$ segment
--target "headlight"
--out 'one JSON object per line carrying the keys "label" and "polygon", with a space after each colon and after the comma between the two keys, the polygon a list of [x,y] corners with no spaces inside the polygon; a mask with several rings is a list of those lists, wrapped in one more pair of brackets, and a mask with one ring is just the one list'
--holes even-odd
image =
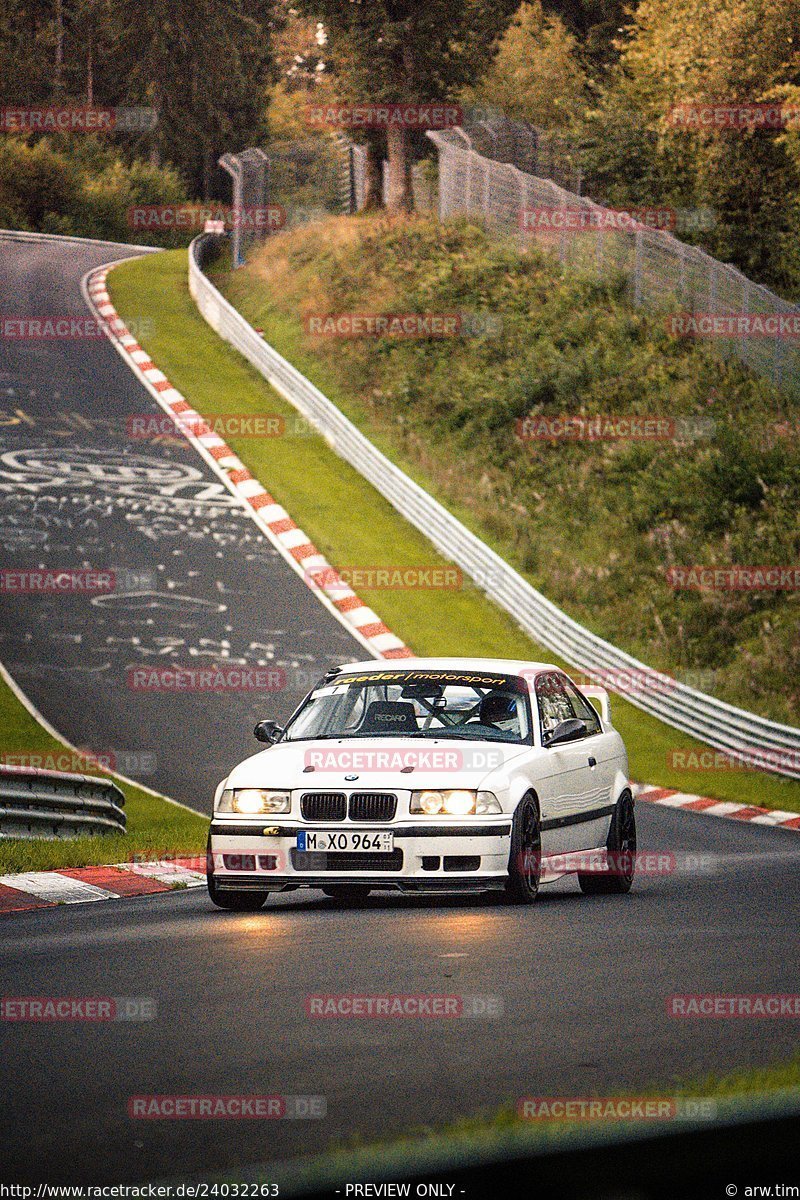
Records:
{"label": "headlight", "polygon": [[437,791],[427,791],[412,792],[410,807],[411,814],[463,816],[498,813],[502,811],[498,800],[492,793],[461,790]]}
{"label": "headlight", "polygon": [[269,813],[289,813],[291,806],[291,800],[289,792],[246,788],[242,789],[225,789],[221,795],[217,812],[234,812],[246,815],[253,815]]}

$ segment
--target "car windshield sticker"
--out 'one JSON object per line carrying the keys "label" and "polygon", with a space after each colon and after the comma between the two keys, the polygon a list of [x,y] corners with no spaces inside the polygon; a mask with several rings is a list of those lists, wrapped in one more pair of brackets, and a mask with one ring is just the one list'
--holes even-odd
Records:
{"label": "car windshield sticker", "polygon": [[525,681],[518,676],[510,676],[498,673],[480,672],[393,670],[395,671],[372,671],[358,675],[340,676],[336,683],[350,686],[356,684],[435,684],[452,686],[505,688],[517,692],[527,691]]}

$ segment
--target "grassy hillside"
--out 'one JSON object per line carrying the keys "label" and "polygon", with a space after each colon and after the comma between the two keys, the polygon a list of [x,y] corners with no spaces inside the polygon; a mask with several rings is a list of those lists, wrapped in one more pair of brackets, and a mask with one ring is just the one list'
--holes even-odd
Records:
{"label": "grassy hillside", "polygon": [[[737,704],[793,725],[800,719],[800,652],[798,591],[675,591],[666,574],[673,566],[795,564],[800,561],[798,410],[783,396],[736,364],[723,365],[706,348],[673,339],[659,320],[632,309],[621,286],[561,277],[556,263],[533,247],[525,254],[470,225],[441,226],[430,220],[338,219],[273,237],[246,268],[216,276],[232,303],[378,443],[569,614],[646,662]],[[304,319],[317,313],[469,312],[500,318],[500,333],[433,340],[313,337],[305,332]],[[520,440],[517,421],[563,414],[659,416],[676,420],[683,431],[672,441],[571,441]]]}

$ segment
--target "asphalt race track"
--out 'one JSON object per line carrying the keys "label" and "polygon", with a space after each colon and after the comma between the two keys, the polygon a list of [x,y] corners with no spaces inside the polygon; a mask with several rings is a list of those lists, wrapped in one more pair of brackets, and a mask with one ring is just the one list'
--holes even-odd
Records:
{"label": "asphalt race track", "polygon": [[[150,996],[156,1003],[156,1019],[140,1023],[0,1023],[5,1078],[0,1097],[0,1124],[25,1133],[5,1140],[0,1171],[10,1180],[122,1182],[185,1175],[326,1149],[331,1140],[384,1135],[499,1107],[525,1096],[614,1096],[678,1080],[789,1057],[797,1045],[797,1021],[784,1019],[682,1020],[667,1015],[667,997],[676,993],[784,993],[796,990],[800,838],[789,832],[639,805],[641,840],[648,848],[695,851],[701,869],[639,880],[628,897],[588,898],[570,881],[545,889],[533,907],[517,908],[458,898],[431,900],[375,895],[361,908],[341,909],[317,892],[273,897],[257,915],[214,911],[203,890],[53,909],[4,920],[0,987],[2,995]],[[128,1097],[145,1094],[325,1096],[324,1120],[130,1120]],[[486,995],[501,999],[503,1018],[322,1018],[306,1015],[306,998],[320,993]]]}
{"label": "asphalt race track", "polygon": [[[356,1135],[365,1140],[495,1109],[523,1097],[612,1096],[660,1087],[666,1096],[674,1082],[788,1058],[798,1045],[796,1019],[675,1019],[666,1012],[672,994],[796,992],[800,836],[793,832],[642,805],[638,806],[641,849],[675,853],[680,870],[638,879],[629,897],[583,897],[571,880],[545,889],[534,907],[516,908],[478,898],[426,900],[376,895],[351,910],[309,891],[274,897],[260,914],[217,912],[200,890],[19,913],[1,923],[0,995],[144,997],[156,1007],[153,1020],[72,1023],[0,1021],[0,1121],[6,1133],[0,1160],[4,1180],[115,1183],[182,1177],[319,1151]],[[129,603],[94,604],[84,596],[3,598],[0,656],[37,707],[73,742],[93,748],[153,752],[156,770],[142,781],[207,811],[213,784],[252,744],[249,726],[265,712],[263,696],[176,696],[132,691],[124,682],[130,666],[173,648],[176,661],[191,662],[208,642],[230,641],[231,655],[319,673],[333,660],[362,652],[262,539],[253,523],[213,487],[215,482],[190,447],[137,445],[125,436],[125,415],[151,411],[151,401],[106,341],[6,343],[0,377],[6,415],[20,408],[26,418],[0,427],[0,531],[5,563],[20,568],[85,565],[154,573],[154,586],[131,590]],[[1,286],[22,313],[82,312],[79,278],[88,267],[118,256],[119,248],[0,243]],[[327,1115],[312,1120],[136,1120],[127,1115],[130,1097],[153,1094],[322,1096]],[[484,996],[502,1006],[501,1017],[320,1019],[307,1014],[306,999],[324,993]],[[268,699],[269,713],[284,714],[296,698],[287,689]],[[156,484],[173,473],[189,486],[166,497]],[[116,467],[138,467],[143,482],[121,482]]]}
{"label": "asphalt race track", "polygon": [[[179,437],[143,440],[131,437],[129,418],[143,414],[164,415],[104,335],[86,339],[0,339],[0,545],[5,569],[112,570],[118,583],[113,593],[40,595],[0,593],[0,659],[43,715],[73,744],[116,761],[121,772],[209,814],[215,786],[237,761],[258,749],[251,728],[262,717],[286,718],[330,663],[369,657],[366,651],[314,597],[193,448]],[[5,316],[89,316],[79,282],[89,268],[125,256],[123,247],[0,240],[0,288]],[[140,666],[197,668],[219,662],[262,669],[271,691],[175,692],[134,689],[132,672]]]}

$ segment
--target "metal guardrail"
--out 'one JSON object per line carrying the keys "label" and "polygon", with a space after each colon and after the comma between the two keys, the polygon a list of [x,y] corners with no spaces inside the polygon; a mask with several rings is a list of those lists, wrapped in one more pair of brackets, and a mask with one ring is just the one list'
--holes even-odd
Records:
{"label": "metal guardrail", "polygon": [[113,782],[102,778],[30,768],[0,765],[0,838],[61,838],[110,833],[120,834],[126,832],[125,796]]}
{"label": "metal guardrail", "polygon": [[260,336],[203,274],[202,263],[206,237],[200,236],[189,247],[189,289],[201,313],[213,329],[240,352],[277,391],[319,430],[331,447],[373,485],[384,498],[512,617],[526,633],[574,667],[609,687],[608,678],[649,678],[653,685],[625,693],[625,698],[637,707],[714,748],[745,757],[746,762],[784,776],[800,779],[800,729],[777,723],[731,705],[658,672],[581,626],[558,608],[376,448],[329,399]]}
{"label": "metal guardrail", "polygon": [[161,247],[99,239],[81,237],[69,235],[62,235],[0,228],[0,240],[12,240],[22,242],[38,242],[42,243],[55,242],[88,246],[118,246],[144,253],[150,253],[163,252]]}

